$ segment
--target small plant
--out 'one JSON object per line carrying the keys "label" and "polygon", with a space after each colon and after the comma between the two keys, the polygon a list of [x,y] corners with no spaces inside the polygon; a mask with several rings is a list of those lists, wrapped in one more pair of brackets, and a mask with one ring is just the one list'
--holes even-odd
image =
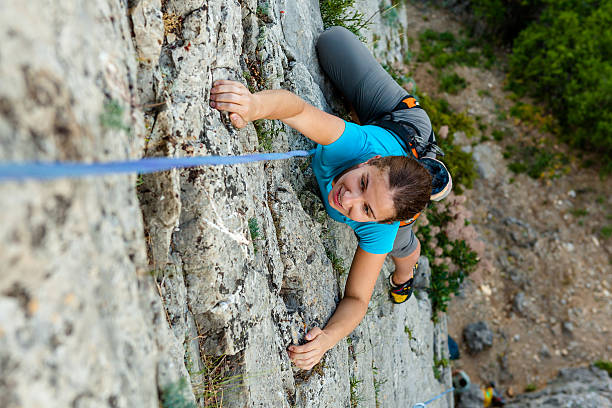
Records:
{"label": "small plant", "polygon": [[387,7],[384,6],[384,1],[379,6],[379,11],[381,15],[382,20],[384,24],[390,27],[397,28],[399,25],[399,15],[396,8],[398,4],[393,4]]}
{"label": "small plant", "polygon": [[357,10],[351,11],[348,9],[353,8],[355,0],[320,0],[320,9],[323,22],[324,28],[328,28],[334,26],[341,26],[346,28],[362,40],[363,40],[360,30],[368,27],[369,23],[361,11]]}
{"label": "small plant", "polygon": [[358,379],[353,375],[350,379],[350,408],[354,408],[358,407],[359,403],[363,401],[363,397],[359,391],[358,389],[359,385],[359,384],[363,381]]}
{"label": "small plant", "polygon": [[115,100],[109,100],[104,103],[103,111],[99,117],[99,121],[102,127],[109,129],[123,130],[127,132],[131,130],[129,126],[125,125],[123,121],[123,116],[124,110],[122,106]]}
{"label": "small plant", "polygon": [[407,326],[404,327],[404,331],[408,336],[410,341],[411,340],[414,338],[413,335],[412,330]]}
{"label": "small plant", "polygon": [[588,210],[584,209],[573,209],[569,212],[575,217],[583,217],[588,215]]}
{"label": "small plant", "polygon": [[522,144],[518,145],[508,145],[504,154],[504,158],[511,158],[514,160],[507,167],[515,173],[525,173],[534,179],[545,178],[556,178],[569,171],[569,159],[561,153],[554,153],[543,147]]}
{"label": "small plant", "polygon": [[491,135],[495,141],[500,141],[502,140],[504,136],[504,132],[500,130],[496,129],[491,132]]}
{"label": "small plant", "polygon": [[485,89],[481,90],[477,90],[479,91],[477,93],[479,97],[491,97],[491,94],[489,90]]}
{"label": "small plant", "polygon": [[188,391],[188,387],[186,379],[184,377],[179,380],[164,387],[161,392],[161,408],[196,408],[196,404],[191,401],[188,401],[185,395]]}
{"label": "small plant", "polygon": [[259,237],[259,228],[257,220],[254,216],[248,220],[248,225],[250,233],[251,239],[253,241],[254,251],[256,254],[258,249],[257,246],[256,241]]}
{"label": "small plant", "polygon": [[266,123],[266,121],[262,120],[257,120],[253,122],[255,127],[258,138],[260,150],[265,151],[272,151],[273,147],[273,138],[277,137],[280,132],[280,128],[276,128],[274,124],[270,122]]}
{"label": "small plant", "polygon": [[527,104],[517,100],[515,104],[510,109],[510,115],[518,120],[545,132],[558,133],[559,129],[555,118],[551,115],[544,112],[542,108],[531,104]]}
{"label": "small plant", "polygon": [[612,362],[610,361],[602,360],[598,360],[593,363],[594,366],[598,368],[606,371],[611,378],[612,376]]}
{"label": "small plant", "polygon": [[463,78],[454,72],[450,74],[442,74],[440,78],[440,82],[439,89],[440,91],[447,92],[451,94],[457,94],[461,90],[467,88],[467,81]]}
{"label": "small plant", "polygon": [[343,260],[339,257],[332,251],[331,250],[326,248],[326,254],[332,265],[332,267],[336,273],[340,276],[344,275],[346,272],[346,268],[345,268]]}
{"label": "small plant", "polygon": [[535,384],[533,383],[528,383],[525,388],[525,392],[532,392],[536,390],[537,388]]}
{"label": "small plant", "polygon": [[610,239],[608,238],[612,237],[612,226],[605,226],[601,228],[600,232],[601,236],[605,239]]}
{"label": "small plant", "polygon": [[203,400],[203,406],[209,408],[222,408],[224,397],[235,391],[243,384],[244,376],[240,374],[235,375],[231,373],[237,370],[238,363],[226,355],[215,357],[202,354],[201,360],[204,368],[198,372],[192,374],[192,379],[199,378],[198,382],[192,382],[192,387],[196,400]]}
{"label": "small plant", "polygon": [[432,367],[434,374],[434,376],[438,381],[441,380],[442,370],[449,367],[449,360],[446,358],[437,359],[434,355],[434,363]]}
{"label": "small plant", "polygon": [[428,29],[418,35],[421,46],[421,52],[419,55],[419,61],[430,61],[435,68],[441,69],[458,64],[470,66],[477,66],[481,64],[483,52],[471,51],[477,45],[475,40],[463,38],[456,38],[455,35],[449,32],[438,32]]}
{"label": "small plant", "polygon": [[438,144],[446,154],[442,159],[447,166],[450,173],[452,174],[455,194],[461,194],[464,188],[471,189],[477,176],[473,157],[471,153],[464,152],[460,147],[454,144],[454,133],[461,131],[465,133],[467,137],[473,136],[476,132],[474,125],[474,120],[464,112],[457,113],[452,110],[448,102],[444,99],[436,99],[423,95],[419,95],[421,105],[427,112],[435,130],[446,124],[449,128],[449,133],[446,139],[437,138]]}
{"label": "small plant", "polygon": [[[466,276],[474,270],[479,261],[478,255],[468,244],[464,239],[449,239],[444,229],[454,220],[448,209],[440,211],[434,204],[430,204],[426,213],[428,224],[418,226],[417,235],[421,243],[421,254],[427,257],[431,261],[431,279],[430,286],[427,290],[432,304],[432,321],[437,322],[439,312],[445,312],[452,295],[458,293],[461,284]],[[432,244],[433,240],[440,253],[437,253]],[[448,259],[450,263],[435,261],[439,260]]]}
{"label": "small plant", "polygon": [[378,379],[378,367],[372,362],[373,379],[373,383],[375,396],[375,404],[377,408],[381,407],[380,406],[379,396],[382,385],[384,385],[387,381],[387,379],[381,379],[383,380]]}

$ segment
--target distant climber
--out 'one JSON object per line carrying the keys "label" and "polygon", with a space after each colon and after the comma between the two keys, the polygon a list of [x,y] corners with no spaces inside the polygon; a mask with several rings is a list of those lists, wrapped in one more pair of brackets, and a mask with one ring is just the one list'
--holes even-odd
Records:
{"label": "distant climber", "polygon": [[388,253],[395,263],[395,272],[389,276],[391,300],[395,303],[403,303],[411,296],[413,279],[420,253],[420,244],[410,226],[430,200],[443,199],[450,191],[453,181],[442,163],[434,158],[440,152],[436,145],[430,119],[414,97],[407,94],[376,61],[364,45],[349,31],[340,27],[333,27],[322,33],[317,42],[317,51],[322,68],[351,104],[358,123],[351,123],[313,107],[291,92],[284,90],[267,90],[252,94],[240,83],[227,80],[216,81],[211,89],[210,106],[219,110],[229,112],[231,123],[239,129],[255,119],[279,119],[318,144],[312,165],[328,213],[334,220],[348,224],[354,231],[359,241],[345,286],[344,296],[324,328],[313,327],[306,335],[307,343],[301,346],[291,345],[288,350],[291,360],[301,369],[309,369],[319,362],[323,354],[351,332],[364,317],[379,273]]}

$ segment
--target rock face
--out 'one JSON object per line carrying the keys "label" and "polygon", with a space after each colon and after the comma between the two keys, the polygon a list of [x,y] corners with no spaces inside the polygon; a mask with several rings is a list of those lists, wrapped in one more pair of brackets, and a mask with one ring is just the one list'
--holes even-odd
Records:
{"label": "rock face", "polygon": [[592,366],[580,368],[569,368],[560,370],[557,378],[550,382],[546,388],[540,391],[521,395],[507,404],[507,408],[536,408],[570,407],[593,408],[607,408],[612,407],[612,381],[607,372]]}
{"label": "rock face", "polygon": [[[352,334],[327,353],[317,369],[304,373],[292,367],[285,351],[288,345],[302,343],[307,329],[325,324],[340,298],[356,242],[349,228],[331,221],[325,214],[306,158],[288,161],[170,171],[143,176],[127,175],[48,182],[5,183],[0,185],[0,261],[4,267],[0,281],[0,406],[71,406],[156,407],[177,393],[203,407],[214,403],[208,374],[219,369],[226,383],[223,406],[323,407],[411,405],[431,398],[450,387],[450,371],[444,368],[436,380],[432,361],[447,357],[445,319],[435,327],[430,319],[431,305],[424,292],[399,306],[386,300],[386,277],[392,271],[390,261],[381,273],[366,317]],[[42,160],[104,161],[156,156],[229,155],[312,147],[311,143],[279,122],[263,121],[237,132],[225,116],[208,107],[208,95],[214,79],[240,80],[252,89],[287,88],[323,110],[340,104],[319,69],[313,44],[323,28],[317,1],[219,1],[150,0],[83,2],[69,0],[51,6],[43,1],[10,1],[2,6],[2,42],[0,54],[0,157],[3,161]],[[395,35],[404,20],[400,8],[396,25],[386,25],[376,16],[366,38],[378,37],[377,57],[386,62],[401,62],[402,36]],[[368,17],[378,12],[379,2],[360,2],[359,7]],[[450,397],[437,400],[430,407],[452,406]],[[182,377],[192,386],[180,388]]]}

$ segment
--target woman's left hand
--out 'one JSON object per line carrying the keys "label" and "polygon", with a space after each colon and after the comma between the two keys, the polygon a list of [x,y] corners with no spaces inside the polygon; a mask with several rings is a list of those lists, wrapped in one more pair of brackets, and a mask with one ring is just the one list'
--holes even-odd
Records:
{"label": "woman's left hand", "polygon": [[258,119],[257,114],[257,97],[249,91],[244,85],[236,81],[224,80],[219,80],[214,83],[210,93],[210,106],[221,111],[225,111],[230,113],[229,117],[232,124],[237,128],[242,128],[246,126],[248,122]]}
{"label": "woman's left hand", "polygon": [[291,345],[288,349],[288,353],[291,360],[297,367],[305,370],[309,370],[320,361],[326,351],[334,345],[330,343],[328,335],[318,327],[314,327],[305,336],[309,342],[301,346]]}

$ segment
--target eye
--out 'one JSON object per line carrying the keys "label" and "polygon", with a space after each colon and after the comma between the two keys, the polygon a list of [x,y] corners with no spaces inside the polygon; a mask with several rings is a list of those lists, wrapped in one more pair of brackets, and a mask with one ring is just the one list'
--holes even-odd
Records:
{"label": "eye", "polygon": [[366,205],[364,205],[363,210],[364,208],[364,213],[367,215],[369,215],[369,207]]}
{"label": "eye", "polygon": [[365,190],[366,183],[365,182],[365,177],[362,177],[361,180],[361,189],[364,190]]}

